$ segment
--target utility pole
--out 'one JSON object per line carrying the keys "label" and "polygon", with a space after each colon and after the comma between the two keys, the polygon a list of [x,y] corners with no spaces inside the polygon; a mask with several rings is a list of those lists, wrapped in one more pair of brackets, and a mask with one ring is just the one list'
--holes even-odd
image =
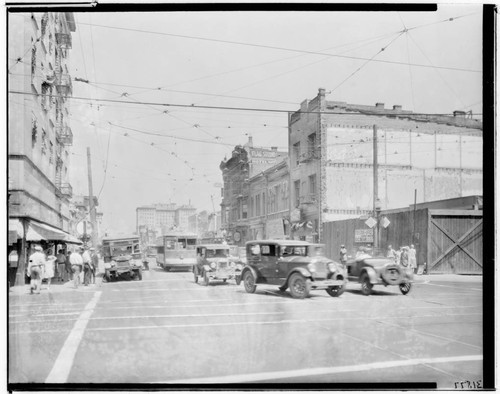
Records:
{"label": "utility pole", "polygon": [[373,127],[373,214],[375,215],[376,223],[374,229],[374,247],[377,248],[379,247],[379,217],[381,208],[380,203],[378,196],[378,152],[377,129],[378,131],[376,124]]}
{"label": "utility pole", "polygon": [[88,174],[89,194],[89,204],[90,220],[92,227],[92,232],[91,236],[92,242],[92,246],[95,247],[97,246],[97,240],[98,236],[97,231],[97,225],[95,208],[93,194],[92,178],[91,165],[91,158],[90,149],[91,148],[87,147]]}

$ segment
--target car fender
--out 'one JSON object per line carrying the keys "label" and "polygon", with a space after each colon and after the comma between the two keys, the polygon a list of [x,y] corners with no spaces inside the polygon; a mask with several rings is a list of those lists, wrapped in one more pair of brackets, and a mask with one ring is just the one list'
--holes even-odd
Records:
{"label": "car fender", "polygon": [[371,283],[377,283],[378,281],[377,274],[374,268],[370,267],[364,267],[360,273],[359,279],[360,278],[361,278],[365,272],[367,273]]}
{"label": "car fender", "polygon": [[299,267],[292,269],[289,273],[287,277],[286,283],[288,283],[289,278],[295,273],[299,273],[306,278],[311,278],[311,274],[308,270],[303,267]]}
{"label": "car fender", "polygon": [[247,271],[250,271],[254,277],[257,282],[257,280],[258,276],[256,270],[249,266],[245,266],[247,267],[244,267],[240,274],[242,278],[244,278],[243,277]]}

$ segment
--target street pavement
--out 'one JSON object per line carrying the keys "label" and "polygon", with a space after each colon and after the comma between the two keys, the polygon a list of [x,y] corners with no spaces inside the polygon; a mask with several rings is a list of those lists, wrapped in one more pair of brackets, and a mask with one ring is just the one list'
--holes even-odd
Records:
{"label": "street pavement", "polygon": [[232,281],[214,283],[207,287],[195,283],[190,272],[167,272],[155,267],[144,273],[143,281],[120,281],[103,284],[99,278],[95,285],[74,289],[71,284],[52,284],[50,291],[43,289],[41,295],[30,295],[27,286],[12,288],[9,294],[9,383],[146,384],[211,384],[322,383],[410,383],[435,382],[438,388],[451,389],[461,383],[480,385],[482,377],[482,276],[432,275],[416,276],[412,291],[406,296],[401,295],[396,287],[375,287],[373,296],[362,296],[358,283],[350,283],[346,292],[338,298],[332,298],[323,291],[315,291],[305,300],[294,300],[288,292],[281,292],[274,286],[258,286],[256,293],[250,294]]}

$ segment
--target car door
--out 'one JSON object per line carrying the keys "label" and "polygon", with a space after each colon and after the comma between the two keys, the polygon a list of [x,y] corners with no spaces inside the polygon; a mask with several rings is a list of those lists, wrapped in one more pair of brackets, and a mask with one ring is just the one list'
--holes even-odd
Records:
{"label": "car door", "polygon": [[274,244],[261,244],[261,266],[260,270],[263,276],[268,279],[278,277],[279,270],[278,265],[278,258],[277,253],[278,247]]}

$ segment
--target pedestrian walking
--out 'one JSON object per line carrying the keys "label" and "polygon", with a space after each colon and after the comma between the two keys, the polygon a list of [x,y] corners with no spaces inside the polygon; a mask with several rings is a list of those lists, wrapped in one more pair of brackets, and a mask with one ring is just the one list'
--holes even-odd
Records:
{"label": "pedestrian walking", "polygon": [[387,254],[387,258],[392,258],[390,259],[396,260],[396,252],[393,248],[392,245],[388,245]]}
{"label": "pedestrian walking", "polygon": [[410,249],[406,246],[402,246],[404,247],[401,247],[400,260],[400,265],[406,268],[407,268],[409,263],[408,258],[408,249]]}
{"label": "pedestrian walking", "polygon": [[9,287],[10,287],[14,286],[17,272],[19,257],[17,251],[18,250],[13,250],[9,253],[8,260],[9,265],[8,272],[8,277]]}
{"label": "pedestrian walking", "polygon": [[52,250],[50,249],[48,250],[47,251],[47,256],[44,267],[43,278],[47,280],[47,290],[50,290],[51,281],[54,276],[55,272],[55,267],[56,257],[52,255]]}
{"label": "pedestrian walking", "polygon": [[78,252],[74,251],[76,252],[71,253],[70,257],[70,261],[72,269],[73,275],[74,287],[77,288],[80,283],[80,273],[82,272],[83,266],[83,258],[82,260],[83,247],[80,247]]}
{"label": "pedestrian walking", "polygon": [[73,272],[72,265],[70,260],[70,256],[72,253],[73,252],[69,251],[68,250],[65,262],[66,274],[66,281],[73,280]]}
{"label": "pedestrian walking", "polygon": [[66,265],[66,257],[62,248],[58,251],[56,260],[57,266],[58,277],[59,281],[66,281],[67,274]]}
{"label": "pedestrian walking", "polygon": [[83,265],[84,273],[84,286],[88,286],[91,280],[92,273],[91,272],[92,268],[91,267],[91,258],[88,250],[85,249],[82,254]]}
{"label": "pedestrian walking", "polygon": [[409,265],[413,272],[416,272],[417,268],[416,251],[416,250],[413,244],[411,244],[408,252],[409,264]]}
{"label": "pedestrian walking", "polygon": [[33,294],[33,293],[40,294],[41,286],[42,270],[46,260],[45,255],[41,246],[38,245],[34,247],[35,252],[29,256],[29,261],[27,270],[27,274],[30,278],[30,293]]}
{"label": "pedestrian walking", "polygon": [[90,248],[91,256],[91,269],[92,283],[95,284],[95,278],[98,268],[99,261],[99,257],[95,249],[94,247]]}
{"label": "pedestrian walking", "polygon": [[347,249],[344,247],[346,246],[342,244],[340,248],[340,260],[341,264],[345,266],[347,262]]}

